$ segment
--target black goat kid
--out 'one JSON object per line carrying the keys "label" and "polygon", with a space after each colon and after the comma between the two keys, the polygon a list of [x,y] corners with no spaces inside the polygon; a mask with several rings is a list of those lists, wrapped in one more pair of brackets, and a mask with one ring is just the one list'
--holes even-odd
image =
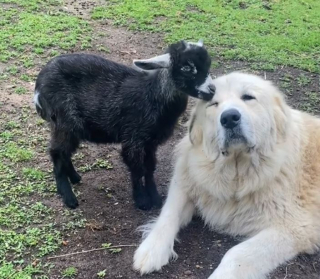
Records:
{"label": "black goat kid", "polygon": [[78,201],[72,190],[70,183],[74,184],[79,182],[81,178],[74,168],[71,158],[82,140],[97,143],[122,143],[122,158],[130,170],[133,189],[133,196],[136,206],[141,209],[147,210],[154,206],[161,207],[162,199],[158,193],[153,174],[156,167],[156,152],[158,145],[164,142],[169,138],[180,115],[186,110],[188,95],[205,100],[210,100],[215,92],[209,72],[211,60],[201,41],[197,43],[189,43],[183,41],[170,45],[165,54],[146,60],[134,60],[134,68],[125,66],[95,55],[79,54],[61,55],[51,60],[41,71],[37,77],[34,100],[38,114],[44,119],[50,123],[51,131],[50,153],[53,163],[58,192],[63,198],[64,203],[71,208],[78,207]]}

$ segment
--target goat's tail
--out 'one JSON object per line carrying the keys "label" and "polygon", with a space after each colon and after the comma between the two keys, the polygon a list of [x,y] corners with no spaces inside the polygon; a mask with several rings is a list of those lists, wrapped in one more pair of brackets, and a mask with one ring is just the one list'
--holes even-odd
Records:
{"label": "goat's tail", "polygon": [[47,121],[50,121],[50,115],[51,117],[50,108],[47,104],[47,103],[40,93],[40,91],[36,89],[34,93],[34,95],[33,102],[34,102],[37,113],[41,116],[41,118]]}

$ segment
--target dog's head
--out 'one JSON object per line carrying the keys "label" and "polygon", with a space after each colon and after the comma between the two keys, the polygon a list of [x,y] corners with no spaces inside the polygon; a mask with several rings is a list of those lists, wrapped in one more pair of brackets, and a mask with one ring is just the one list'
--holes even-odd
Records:
{"label": "dog's head", "polygon": [[241,73],[232,73],[213,80],[216,88],[216,92],[212,100],[206,103],[199,100],[191,119],[189,129],[190,140],[195,145],[203,143],[206,153],[214,155],[221,154],[227,156],[231,153],[238,152],[251,153],[258,150],[264,153],[272,149],[273,145],[282,140],[285,136],[288,119],[288,114],[289,110],[284,100],[283,96],[279,91],[272,83],[257,76]]}

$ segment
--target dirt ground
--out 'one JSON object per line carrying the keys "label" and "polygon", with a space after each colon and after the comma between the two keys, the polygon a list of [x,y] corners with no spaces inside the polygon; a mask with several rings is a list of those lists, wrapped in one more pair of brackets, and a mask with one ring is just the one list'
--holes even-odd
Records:
{"label": "dirt ground", "polygon": [[[81,163],[91,163],[97,158],[107,158],[114,167],[110,170],[93,170],[82,173],[82,182],[74,187],[81,193],[79,197],[80,205],[77,210],[81,210],[88,221],[86,228],[80,229],[74,234],[65,237],[69,244],[59,250],[57,255],[92,249],[101,247],[101,243],[111,243],[115,245],[138,245],[141,235],[135,232],[136,228],[158,214],[157,210],[146,212],[140,211],[134,208],[131,196],[131,187],[128,172],[119,155],[120,146],[108,145],[89,145],[80,150],[85,156],[81,159]],[[160,272],[142,277],[155,279],[176,278],[205,279],[213,272],[228,249],[235,245],[239,240],[210,231],[199,218],[195,218],[188,227],[180,232],[179,236],[180,242],[176,244],[175,249],[179,256],[178,260],[169,264]],[[46,260],[56,265],[51,272],[50,279],[61,278],[61,270],[69,266],[77,267],[78,273],[77,278],[98,278],[96,273],[106,269],[107,278],[142,278],[139,274],[132,270],[132,260],[135,247],[124,247],[120,253],[112,254],[107,251],[97,251],[60,258]],[[164,47],[162,37],[145,33],[138,33],[119,28],[113,27],[106,21],[105,24],[97,26],[98,32],[105,32],[109,36],[101,38],[99,43],[107,46],[110,50],[110,54],[95,52],[119,62],[130,64],[132,60],[141,56],[148,57],[160,53]],[[284,68],[271,72],[256,72],[272,80],[288,93],[289,102],[297,108],[301,108],[306,97],[305,92],[319,92],[319,75],[313,74],[290,68]],[[186,129],[185,124],[189,114],[193,101],[191,101],[188,111],[182,116],[173,137],[158,150],[158,166],[155,175],[160,192],[165,196],[172,172],[172,151],[175,145],[184,134]],[[315,255],[302,255],[276,270],[269,278],[276,279],[286,279],[290,278],[311,279],[320,278],[320,254]],[[9,107],[14,108],[15,113],[19,113],[19,108],[26,105],[31,105],[31,95],[23,95],[5,94],[5,87],[0,93],[1,101]],[[220,67],[212,71],[213,76],[239,69],[250,69],[250,65],[240,62],[220,63]],[[42,202],[54,208],[62,208],[62,201],[57,196]],[[299,85],[295,77],[303,73],[310,78],[311,82],[306,86]],[[318,105],[317,100],[312,106],[312,111],[317,113]],[[34,84],[30,83],[30,92]],[[290,83],[290,89],[284,84]],[[38,158],[42,163],[44,158]],[[75,165],[80,164],[77,160]]]}

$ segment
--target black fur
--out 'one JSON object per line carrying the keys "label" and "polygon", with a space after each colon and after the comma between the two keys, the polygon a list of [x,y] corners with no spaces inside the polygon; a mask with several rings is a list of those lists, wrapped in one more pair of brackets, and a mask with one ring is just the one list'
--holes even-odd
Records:
{"label": "black fur", "polygon": [[[36,107],[38,114],[50,123],[51,129],[51,140],[50,153],[53,163],[58,192],[63,198],[64,203],[71,208],[75,208],[79,205],[77,199],[73,192],[69,181],[74,184],[79,182],[81,178],[74,168],[71,159],[72,154],[76,151],[81,141],[87,141],[97,143],[122,143],[122,158],[130,170],[133,189],[133,196],[136,206],[141,209],[147,210],[154,206],[161,206],[162,201],[155,184],[153,174],[156,168],[156,152],[158,145],[166,141],[171,135],[178,118],[186,108],[187,104],[188,94],[197,97],[199,93],[195,87],[203,83],[208,74],[211,61],[207,51],[203,48],[198,47],[185,51],[185,43],[181,42],[169,47],[168,51],[171,56],[171,66],[149,72],[137,70],[94,55],[82,54],[61,55],[51,60],[40,72],[37,79],[35,89],[39,95]],[[193,66],[197,68],[197,75],[191,75],[179,69],[191,61]],[[145,186],[142,182],[145,177]]]}

